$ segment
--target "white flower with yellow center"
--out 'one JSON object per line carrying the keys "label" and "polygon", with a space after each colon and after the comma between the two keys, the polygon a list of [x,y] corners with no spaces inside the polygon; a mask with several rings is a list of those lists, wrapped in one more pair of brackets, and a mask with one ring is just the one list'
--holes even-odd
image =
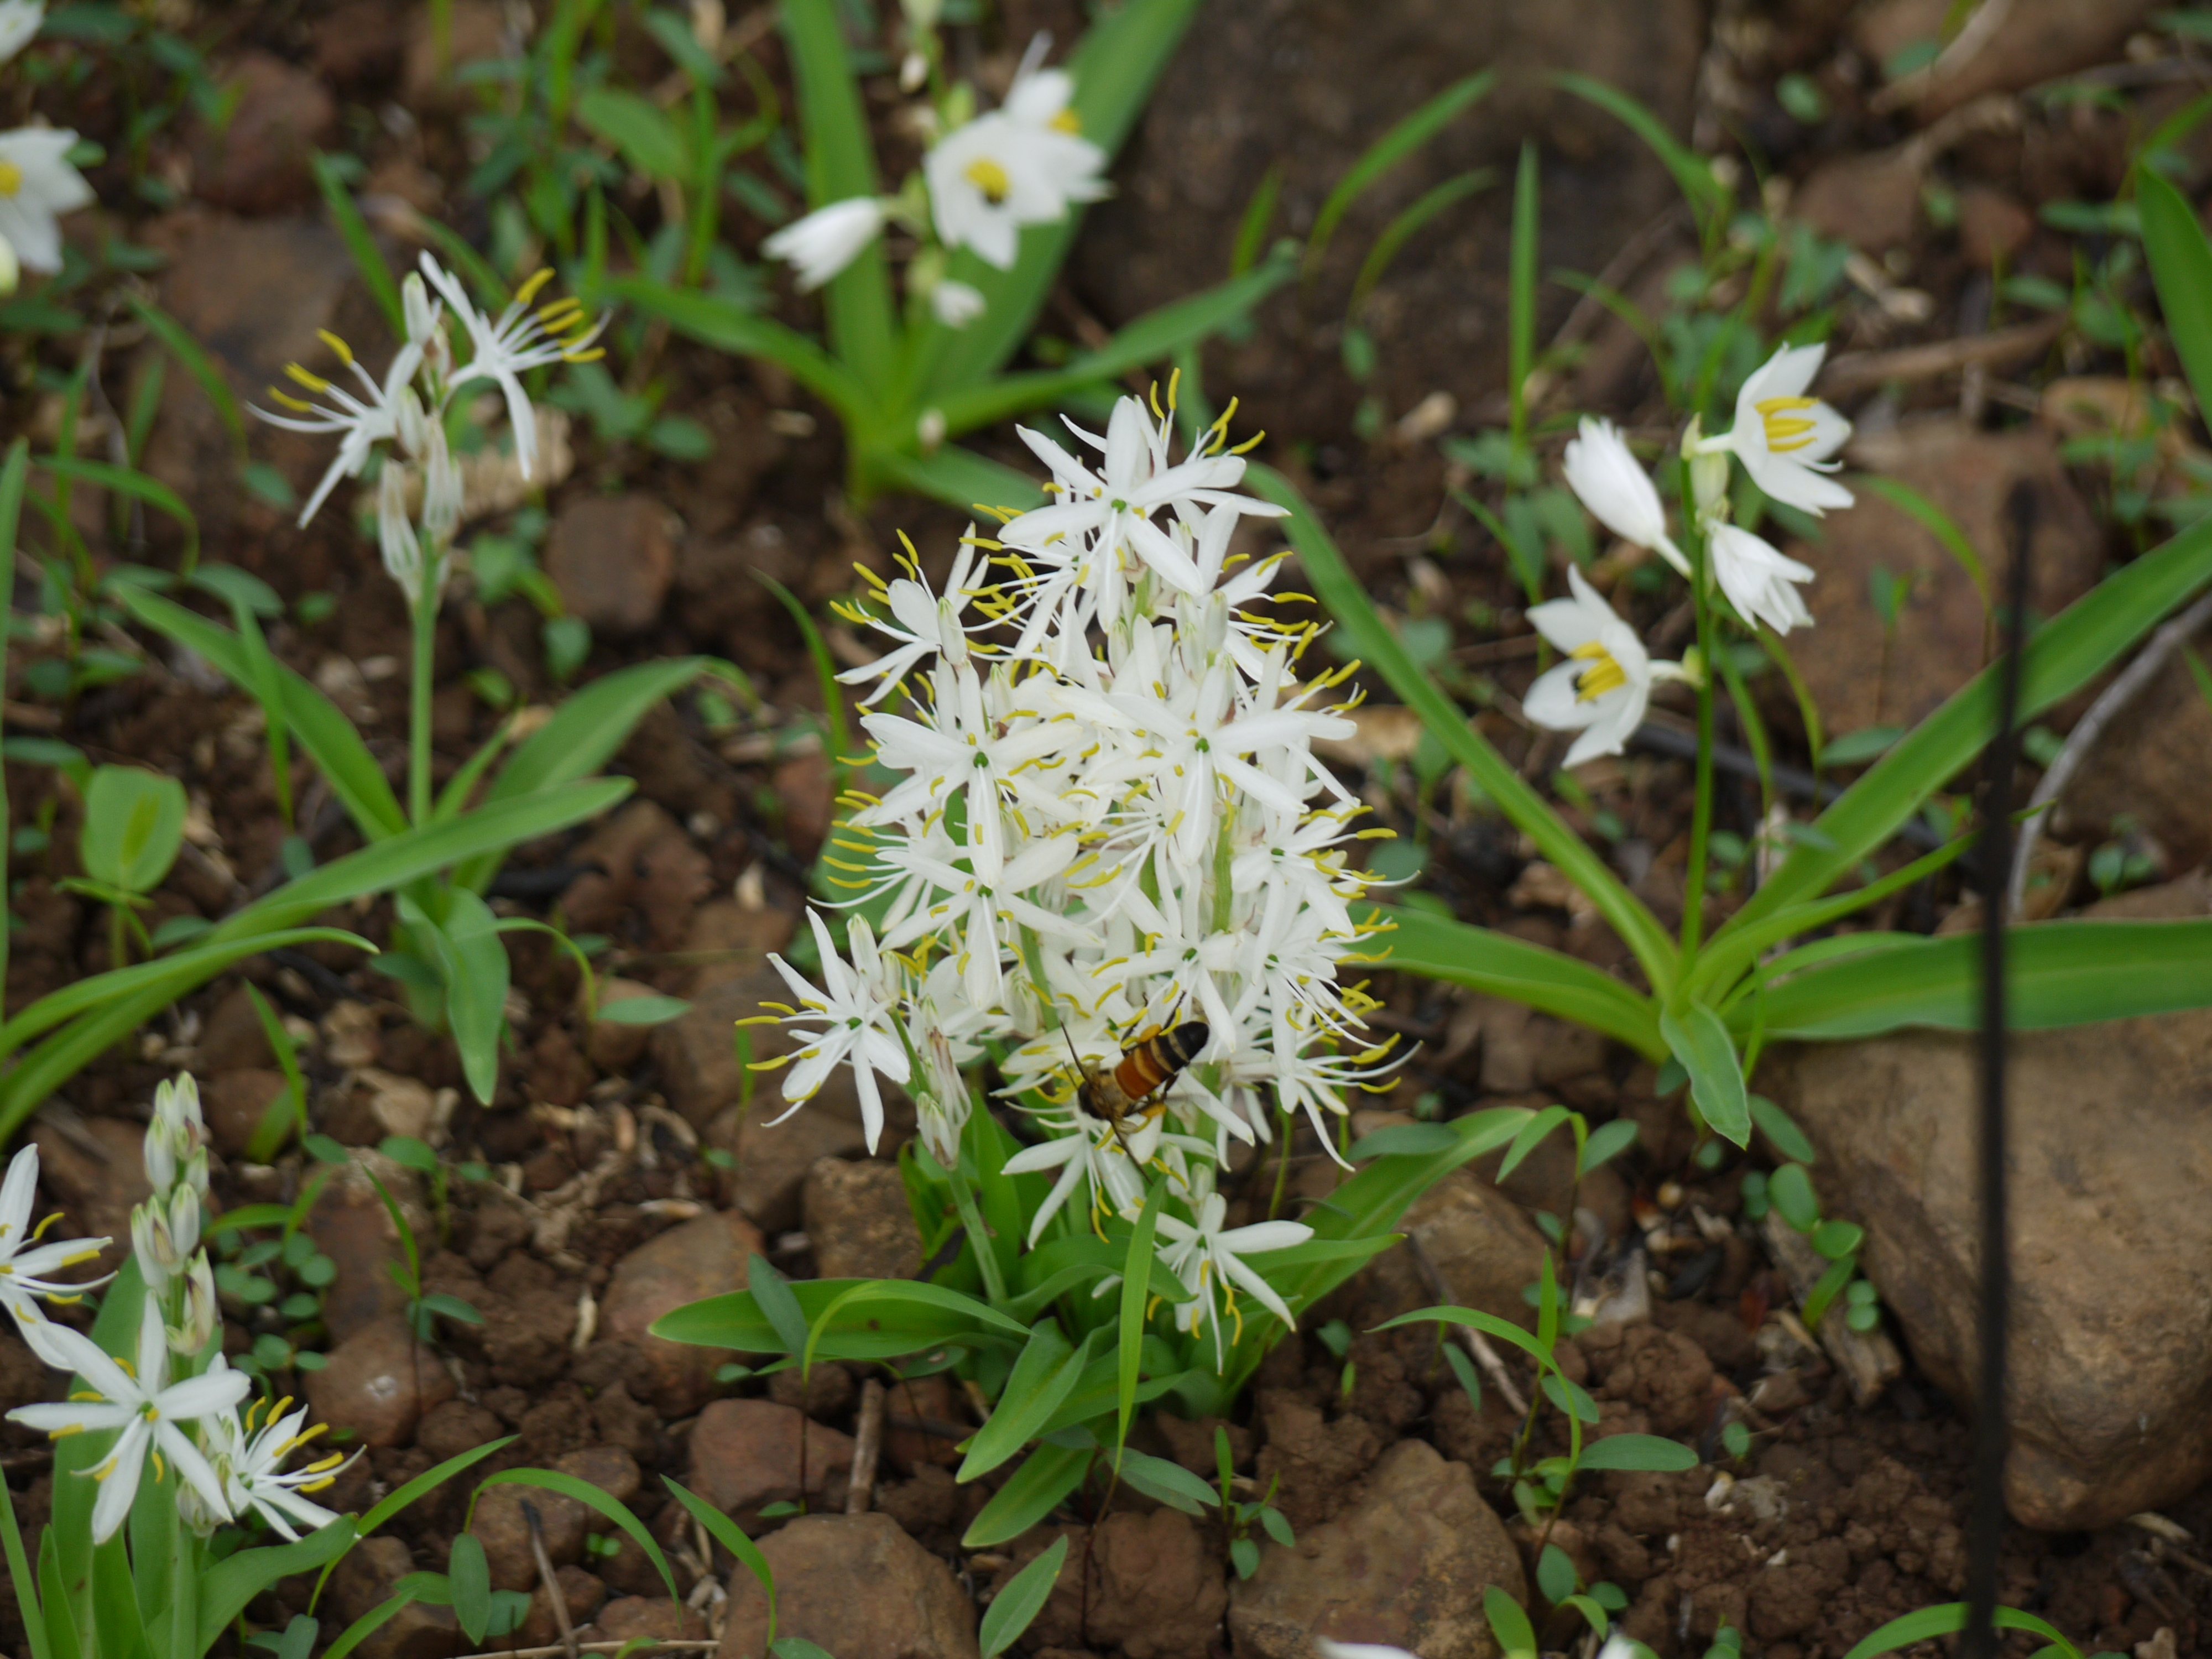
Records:
{"label": "white flower with yellow center", "polygon": [[78,1300],[85,1291],[106,1282],[109,1275],[85,1283],[63,1282],[49,1277],[62,1269],[97,1261],[110,1239],[61,1240],[38,1245],[36,1237],[61,1216],[58,1210],[35,1230],[29,1223],[40,1165],[37,1146],[28,1144],[15,1154],[0,1186],[0,1302],[25,1323],[42,1321],[33,1298],[42,1298],[66,1304]]}
{"label": "white flower with yellow center", "polygon": [[1668,535],[1666,514],[1655,484],[1632,455],[1616,425],[1604,420],[1583,417],[1577,437],[1565,447],[1563,471],[1569,485],[1591,514],[1622,540],[1660,552],[1684,577],[1692,574],[1689,562]]}
{"label": "white flower with yellow center", "polygon": [[58,271],[62,264],[58,216],[92,204],[95,196],[66,157],[78,139],[72,130],[30,127],[0,134],[0,232],[21,266],[43,274]]}
{"label": "white flower with yellow center", "polygon": [[538,449],[534,410],[519,377],[529,369],[560,362],[579,363],[594,361],[605,355],[594,343],[608,322],[607,315],[589,322],[580,302],[571,296],[532,309],[532,301],[554,273],[544,268],[525,282],[496,320],[472,306],[459,283],[426,252],[420,254],[421,271],[459,319],[472,343],[471,361],[454,372],[450,384],[456,388],[475,380],[489,380],[504,393],[519,467],[525,480],[532,477]]}
{"label": "white flower with yellow center", "polygon": [[[840,957],[818,913],[809,909],[808,917],[817,950],[824,986],[819,991],[781,957],[771,953],[767,959],[784,980],[799,1006],[764,1004],[780,1014],[738,1021],[738,1024],[783,1023],[805,1034],[809,1039],[788,1057],[760,1064],[763,1069],[789,1063],[782,1092],[791,1109],[772,1122],[781,1122],[814,1096],[838,1065],[851,1062],[868,1148],[872,1155],[883,1132],[884,1108],[876,1073],[899,1085],[909,1081],[910,1061],[892,1024],[895,1001],[867,922],[856,917],[848,923],[849,965]],[[818,1022],[821,1029],[809,1032],[805,1028]]]}
{"label": "white flower with yellow center", "polygon": [[884,208],[879,199],[862,197],[828,204],[769,236],[761,246],[765,253],[794,266],[797,287],[803,292],[820,288],[837,276],[880,234],[884,223]]}
{"label": "white flower with yellow center", "polygon": [[923,169],[939,239],[948,247],[970,246],[987,262],[1003,270],[1015,264],[1021,228],[1056,222],[1071,204],[1098,200],[1109,192],[1103,174],[1107,157],[1100,148],[1080,137],[1070,102],[1073,84],[1063,71],[1026,71],[1018,76],[1003,108],[978,117],[945,136],[925,157]]}
{"label": "white flower with yellow center", "polygon": [[1734,452],[1761,489],[1773,500],[1814,514],[1853,505],[1850,491],[1825,475],[1838,469],[1841,464],[1830,459],[1850,436],[1851,423],[1830,405],[1806,394],[1823,361],[1825,344],[1782,349],[1746,381],[1737,398],[1735,424],[1729,432],[1703,440],[1698,453]]}
{"label": "white flower with yellow center", "polygon": [[249,1379],[241,1372],[222,1370],[169,1383],[169,1350],[157,1297],[148,1296],[143,1304],[134,1374],[85,1336],[64,1326],[45,1324],[37,1347],[42,1358],[82,1377],[91,1389],[64,1403],[33,1405],[11,1410],[9,1419],[59,1438],[82,1432],[119,1431],[110,1452],[91,1468],[77,1472],[100,1483],[92,1516],[94,1541],[102,1544],[115,1534],[132,1507],[146,1461],[152,1456],[157,1481],[167,1480],[167,1462],[210,1511],[229,1513],[222,1482],[183,1425],[234,1408],[250,1389]]}
{"label": "white flower with yellow center", "polygon": [[0,64],[11,60],[34,39],[42,25],[45,13],[44,0],[0,0]]}
{"label": "white flower with yellow center", "polygon": [[[1224,1230],[1226,1202],[1212,1189],[1209,1171],[1190,1200],[1194,1220],[1188,1224],[1164,1210],[1157,1219],[1158,1237],[1165,1243],[1159,1261],[1194,1297],[1176,1309],[1177,1327],[1188,1332],[1200,1332],[1211,1323],[1218,1363],[1224,1356],[1221,1324],[1224,1317],[1233,1325],[1232,1340],[1242,1340],[1244,1320],[1236,1301],[1240,1289],[1293,1330],[1297,1321],[1287,1304],[1243,1257],[1295,1247],[1310,1239],[1314,1231],[1306,1224],[1277,1220]],[[1216,1292],[1223,1298],[1217,1309]]]}
{"label": "white flower with yellow center", "polygon": [[1810,568],[1785,556],[1759,537],[1735,525],[1715,523],[1708,526],[1710,562],[1721,588],[1742,617],[1752,623],[1765,622],[1778,634],[1785,634],[1794,626],[1810,626],[1813,619],[1795,585],[1810,582],[1816,574]]}
{"label": "white flower with yellow center", "polygon": [[[327,1489],[350,1461],[342,1453],[329,1453],[288,1474],[282,1469],[286,1458],[324,1433],[327,1425],[303,1427],[309,1413],[305,1407],[285,1415],[289,1397],[272,1402],[256,1401],[248,1406],[242,1420],[227,1411],[206,1419],[208,1449],[222,1481],[231,1514],[242,1519],[250,1510],[258,1511],[275,1531],[289,1542],[297,1540],[301,1528],[313,1532],[338,1518],[335,1512],[309,1500],[305,1494]],[[227,1373],[227,1363],[218,1355],[209,1376]]]}
{"label": "white flower with yellow center", "polygon": [[1655,681],[1687,678],[1680,664],[1652,661],[1633,632],[1575,567],[1567,571],[1573,597],[1532,606],[1528,617],[1541,635],[1568,658],[1540,677],[1524,700],[1523,710],[1529,720],[1549,729],[1580,731],[1563,764],[1571,767],[1602,755],[1619,754],[1643,720]]}

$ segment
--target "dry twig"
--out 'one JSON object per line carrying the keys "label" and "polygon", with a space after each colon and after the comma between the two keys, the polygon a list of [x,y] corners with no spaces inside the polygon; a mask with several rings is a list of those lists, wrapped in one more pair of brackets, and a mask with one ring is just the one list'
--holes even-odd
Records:
{"label": "dry twig", "polygon": [[522,1505],[530,1534],[533,1555],[562,1638],[559,1648],[550,1650],[563,1653],[567,1659],[577,1659],[579,1647],[567,1606],[565,1596],[544,1540],[541,1518],[535,1504],[525,1499]]}
{"label": "dry twig", "polygon": [[846,1511],[849,1515],[865,1514],[868,1510],[875,1482],[884,1419],[885,1392],[880,1381],[870,1376],[863,1383],[853,1462],[850,1473]]}
{"label": "dry twig", "polygon": [[[1455,1326],[1454,1330],[1512,1413],[1518,1417],[1527,1414],[1527,1398],[1522,1395],[1499,1355],[1480,1332],[1466,1326]],[[1451,1300],[1439,1272],[1417,1237],[1409,1232],[1405,1241],[1431,1292],[1441,1305]]]}

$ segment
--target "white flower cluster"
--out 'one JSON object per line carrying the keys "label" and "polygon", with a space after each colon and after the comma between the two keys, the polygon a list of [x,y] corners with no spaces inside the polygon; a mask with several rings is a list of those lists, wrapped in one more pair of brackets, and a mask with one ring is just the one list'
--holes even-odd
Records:
{"label": "white flower cluster", "polygon": [[194,1079],[184,1075],[159,1087],[143,1152],[151,1194],[132,1212],[131,1242],[147,1290],[132,1360],[118,1360],[82,1334],[47,1319],[39,1303],[73,1304],[108,1279],[65,1284],[50,1275],[98,1259],[108,1238],[36,1244],[29,1223],[39,1173],[39,1150],[28,1145],[15,1155],[0,1187],[0,1295],[27,1343],[47,1365],[80,1377],[86,1386],[64,1402],[17,1407],[8,1417],[58,1439],[83,1432],[115,1432],[106,1455],[81,1474],[100,1484],[91,1517],[95,1543],[113,1537],[131,1511],[149,1460],[158,1483],[173,1473],[180,1515],[204,1538],[222,1524],[258,1514],[288,1540],[337,1517],[305,1495],[328,1486],[347,1460],[332,1454],[287,1474],[284,1459],[322,1431],[305,1429],[305,1409],[285,1415],[289,1401],[253,1402],[240,1413],[252,1381],[216,1352],[204,1371],[171,1377],[173,1368],[194,1366],[221,1329],[214,1274],[199,1240],[208,1172],[205,1130]]}
{"label": "white flower cluster", "polygon": [[1106,194],[1104,151],[1082,137],[1073,105],[1073,81],[1065,71],[1040,67],[1048,38],[1040,34],[1027,52],[1000,108],[949,124],[935,111],[928,119],[944,129],[924,156],[920,178],[897,198],[852,198],[825,205],[767,238],[763,251],[793,265],[801,290],[820,287],[839,274],[892,222],[936,242],[909,266],[908,285],[927,296],[940,322],[963,328],[984,309],[984,296],[974,287],[943,276],[944,255],[966,246],[997,270],[1010,270],[1016,262],[1021,229],[1058,222],[1071,204],[1097,200]]}
{"label": "white flower cluster", "polygon": [[[1767,497],[1816,516],[1854,503],[1850,492],[1827,475],[1841,465],[1831,459],[1850,436],[1851,426],[1837,410],[1806,393],[1822,362],[1824,345],[1783,349],[1748,378],[1738,396],[1734,426],[1725,434],[1704,438],[1693,420],[1681,441],[1710,576],[1748,628],[1764,623],[1780,635],[1814,621],[1796,588],[1816,573],[1729,520],[1729,455],[1734,455]],[[1651,660],[1636,635],[1575,568],[1569,568],[1571,598],[1532,606],[1528,620],[1567,659],[1540,676],[1524,701],[1524,713],[1538,726],[1580,732],[1565,759],[1567,766],[1622,751],[1644,716],[1655,683],[1692,677],[1683,665]],[[1564,453],[1565,480],[1591,514],[1623,540],[1656,551],[1686,578],[1694,568],[1671,536],[1661,495],[1612,423],[1586,417]]]}
{"label": "white flower cluster", "polygon": [[[537,458],[537,415],[520,376],[543,364],[590,362],[604,354],[594,343],[607,319],[591,322],[573,296],[532,308],[534,300],[553,273],[543,269],[525,283],[497,319],[475,307],[455,277],[425,252],[401,286],[405,337],[380,382],[360,364],[345,341],[325,330],[320,335],[355,388],[291,363],[286,374],[313,402],[270,386],[269,395],[287,414],[253,410],[264,422],[291,431],[338,436],[339,448],[300,515],[302,526],[313,518],[341,478],[360,477],[383,444],[397,447],[380,470],[376,504],[383,563],[414,608],[440,594],[463,507],[462,477],[446,436],[446,413],[459,391],[477,381],[489,382],[504,398],[518,465],[524,479],[532,477]],[[447,323],[447,307],[469,341],[469,360],[457,366]]]}
{"label": "white flower cluster", "polygon": [[[0,295],[15,291],[22,268],[44,274],[58,271],[62,264],[58,216],[93,204],[93,191],[67,158],[78,142],[75,131],[29,126],[0,133]],[[38,33],[44,22],[45,0],[0,0],[0,64],[13,59]]]}
{"label": "white flower cluster", "polygon": [[[805,1036],[784,1087],[795,1110],[839,1064],[852,1064],[872,1148],[882,1127],[877,1073],[915,1096],[922,1143],[940,1164],[955,1169],[972,1098],[962,1072],[991,1052],[1012,1097],[1036,1091],[1042,1136],[1006,1168],[1060,1172],[1029,1233],[1031,1245],[1079,1194],[1089,1224],[1139,1208],[1152,1175],[1164,1171],[1173,1206],[1158,1221],[1161,1262],[1194,1293],[1178,1310],[1188,1330],[1234,1312],[1239,1288],[1288,1322],[1289,1310],[1242,1257],[1302,1242],[1310,1230],[1286,1221],[1229,1229],[1214,1177],[1231,1140],[1267,1142],[1274,1113],[1306,1115],[1328,1145],[1346,1110],[1345,1096],[1388,1069],[1361,1018],[1374,1006],[1342,971],[1374,957],[1350,906],[1367,885],[1345,857],[1360,807],[1312,752],[1315,739],[1349,736],[1352,723],[1320,702],[1344,676],[1297,677],[1318,627],[1261,611],[1285,554],[1248,564],[1229,554],[1240,520],[1279,510],[1237,490],[1245,463],[1226,447],[1226,415],[1180,463],[1170,455],[1170,412],[1123,398],[1102,438],[1069,425],[1091,455],[1022,433],[1052,474],[1053,504],[1007,520],[994,540],[969,535],[940,594],[914,565],[849,616],[892,640],[890,654],[842,678],[873,685],[866,730],[896,783],[880,797],[855,795],[828,858],[856,903],[879,905],[881,936],[855,915],[842,960],[820,915],[810,915],[825,982],[820,989],[775,957],[796,1002],[780,1016]],[[1122,1058],[1157,1032],[1178,1045],[1176,1066]]]}

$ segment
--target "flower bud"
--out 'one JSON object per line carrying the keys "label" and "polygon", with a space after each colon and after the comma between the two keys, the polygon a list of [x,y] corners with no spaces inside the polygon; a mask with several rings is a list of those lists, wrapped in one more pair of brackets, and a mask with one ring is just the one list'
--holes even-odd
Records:
{"label": "flower bud", "polygon": [[134,1208],[131,1218],[131,1239],[142,1276],[150,1290],[161,1291],[171,1279],[184,1273],[198,1244],[201,1219],[199,1194],[189,1182],[175,1186],[167,1200],[156,1195]]}
{"label": "flower bud", "polygon": [[1690,456],[1688,465],[1694,503],[1700,520],[1708,525],[1726,520],[1729,512],[1729,488],[1731,462],[1728,452],[1717,451]]}
{"label": "flower bud", "polygon": [[197,1356],[207,1348],[220,1328],[220,1313],[216,1288],[210,1263],[204,1251],[197,1252],[182,1281],[182,1322],[165,1328],[171,1352],[185,1358]]}
{"label": "flower bud", "polygon": [[144,1166],[150,1188],[157,1199],[165,1197],[176,1182],[181,1168],[189,1164],[196,1152],[201,1152],[195,1184],[204,1193],[207,1176],[204,1149],[207,1136],[196,1080],[188,1073],[156,1087],[151,1121],[143,1143]]}
{"label": "flower bud", "polygon": [[438,328],[443,307],[430,297],[426,285],[419,272],[410,272],[401,283],[403,310],[408,341],[417,347],[428,346]]}

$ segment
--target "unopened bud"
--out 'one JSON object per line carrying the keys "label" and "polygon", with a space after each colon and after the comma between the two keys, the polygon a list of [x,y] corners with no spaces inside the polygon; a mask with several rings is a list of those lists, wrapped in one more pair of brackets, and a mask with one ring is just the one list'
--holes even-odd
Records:
{"label": "unopened bud", "polygon": [[1729,453],[1723,451],[1694,454],[1688,462],[1694,504],[1700,520],[1707,524],[1726,521],[1729,512],[1729,490],[1730,464]]}
{"label": "unopened bud", "polygon": [[131,1218],[131,1239],[142,1277],[150,1290],[160,1291],[185,1271],[198,1245],[201,1216],[198,1192],[188,1182],[176,1186],[166,1200],[156,1195],[134,1208]]}
{"label": "unopened bud", "polygon": [[197,1252],[184,1279],[180,1324],[167,1327],[167,1341],[173,1352],[181,1356],[197,1356],[206,1349],[220,1328],[220,1312],[216,1288],[211,1266],[204,1251]]}
{"label": "unopened bud", "polygon": [[156,1087],[152,1115],[143,1145],[144,1166],[149,1186],[156,1198],[165,1197],[177,1182],[180,1169],[189,1164],[196,1152],[201,1153],[196,1185],[204,1192],[207,1184],[204,1149],[207,1136],[195,1079],[188,1073]]}

